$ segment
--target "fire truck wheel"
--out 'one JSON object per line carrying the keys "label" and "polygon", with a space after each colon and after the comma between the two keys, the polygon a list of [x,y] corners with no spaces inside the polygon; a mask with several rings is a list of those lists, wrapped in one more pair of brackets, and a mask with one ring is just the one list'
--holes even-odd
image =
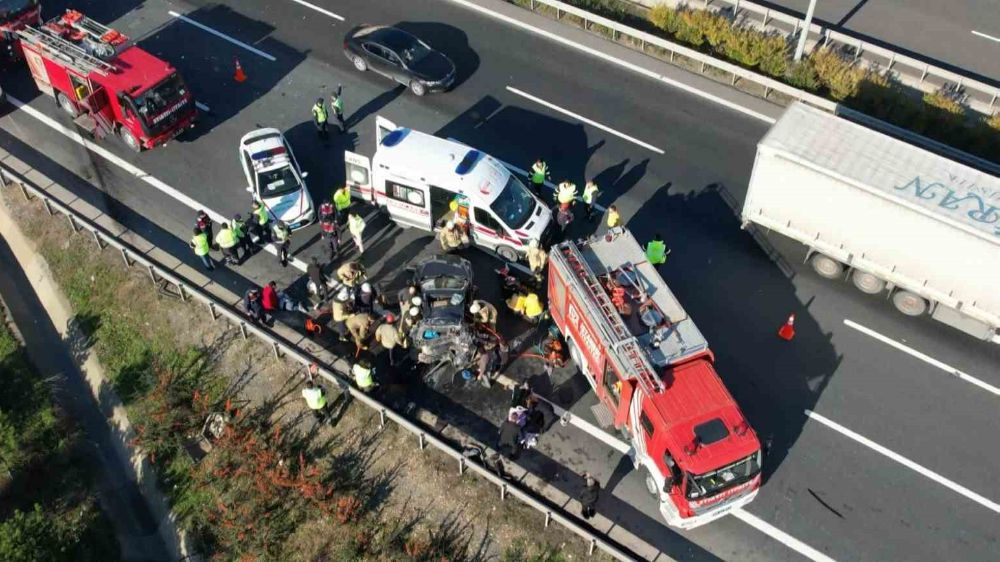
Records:
{"label": "fire truck wheel", "polygon": [[646,468],[645,475],[645,485],[647,492],[655,497],[659,496],[657,485],[655,480],[650,472]]}
{"label": "fire truck wheel", "polygon": [[518,255],[516,251],[512,248],[508,246],[500,246],[496,248],[496,253],[505,261],[514,263],[518,261]]}
{"label": "fire truck wheel", "polygon": [[63,94],[60,92],[56,92],[56,100],[60,108],[72,117],[76,118],[79,114],[77,107]]}
{"label": "fire truck wheel", "polygon": [[352,58],[352,62],[355,68],[359,71],[364,72],[368,69],[366,61],[362,57],[358,56],[355,56]]}
{"label": "fire truck wheel", "polygon": [[140,143],[135,137],[127,128],[120,127],[118,133],[123,142],[128,146],[128,148],[134,152],[139,152],[143,149]]}

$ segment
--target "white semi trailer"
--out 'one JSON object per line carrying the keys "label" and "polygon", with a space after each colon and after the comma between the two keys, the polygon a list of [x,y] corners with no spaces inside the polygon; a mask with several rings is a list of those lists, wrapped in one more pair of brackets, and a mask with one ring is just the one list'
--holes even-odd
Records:
{"label": "white semi trailer", "polygon": [[759,143],[742,217],[744,228],[753,223],[793,239],[807,246],[806,259],[821,277],[850,279],[859,290],[871,294],[885,294],[900,312],[912,316],[930,314],[933,318],[977,337],[1000,344],[1000,176],[991,164],[967,155],[953,159],[922,146],[868,126],[798,103],[791,105]]}

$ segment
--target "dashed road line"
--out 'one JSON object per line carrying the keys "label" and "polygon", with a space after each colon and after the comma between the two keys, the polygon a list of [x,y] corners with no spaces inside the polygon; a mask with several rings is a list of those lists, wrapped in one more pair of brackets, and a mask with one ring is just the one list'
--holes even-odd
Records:
{"label": "dashed road line", "polygon": [[758,517],[740,508],[732,511],[731,515],[735,518],[770,536],[774,539],[809,559],[818,562],[835,562],[834,559],[797,539]]}
{"label": "dashed road line", "polygon": [[198,109],[204,112],[208,113],[211,111],[209,106],[206,105],[199,101],[196,101],[195,104]]}
{"label": "dashed road line", "polygon": [[858,331],[940,369],[962,381],[972,384],[995,395],[1000,397],[1000,388],[986,382],[903,344],[898,342],[871,329],[856,323],[848,319],[843,319],[845,325]]}
{"label": "dashed road line", "polygon": [[991,40],[995,42],[1000,42],[1000,38],[993,36],[980,32],[973,30],[970,32],[974,35]]}
{"label": "dashed road line", "polygon": [[621,132],[608,126],[580,115],[547,101],[507,85],[506,90],[517,95],[585,123],[659,154],[665,154],[665,151],[655,146]]}
{"label": "dashed road line", "polygon": [[770,124],[776,123],[776,119],[772,117],[692,86],[613,56],[601,51],[565,38],[557,34],[539,28],[509,16],[497,12],[468,0],[450,0],[450,1],[527,31],[617,65],[631,71],[659,81],[694,95],[726,107]]}
{"label": "dashed road line", "polygon": [[310,3],[303,0],[291,0],[291,1],[308,8],[332,18],[341,21],[345,21],[345,18],[339,15],[320,7]]}
{"label": "dashed road line", "polygon": [[972,491],[965,487],[895,452],[819,414],[810,410],[805,410],[805,414],[810,418],[847,437],[926,477],[943,486],[987,508],[996,513],[1000,514],[1000,504]]}
{"label": "dashed road line", "polygon": [[[119,157],[103,147],[84,138],[77,132],[69,129],[38,110],[15,98],[8,95],[7,100],[16,107],[58,132],[120,168],[134,177],[153,187],[193,210],[204,210],[214,222],[222,224],[228,223],[229,219],[169,185]],[[289,264],[302,271],[306,270],[307,266],[305,262],[291,256]],[[269,244],[264,249],[276,257],[277,251],[273,244]]]}
{"label": "dashed road line", "polygon": [[272,62],[276,61],[275,57],[248,44],[238,40],[212,28],[176,12],[171,10],[167,12],[172,16],[180,20],[190,24],[209,33],[225,40],[233,44],[241,47],[255,54]]}

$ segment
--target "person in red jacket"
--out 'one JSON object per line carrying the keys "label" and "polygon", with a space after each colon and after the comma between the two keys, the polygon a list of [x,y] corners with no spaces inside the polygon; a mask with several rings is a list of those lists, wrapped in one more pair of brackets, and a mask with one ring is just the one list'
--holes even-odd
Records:
{"label": "person in red jacket", "polygon": [[299,312],[308,313],[308,310],[300,303],[295,303],[286,293],[277,290],[275,281],[271,281],[262,289],[261,300],[262,306],[265,311],[270,313],[279,310],[293,311],[298,310]]}

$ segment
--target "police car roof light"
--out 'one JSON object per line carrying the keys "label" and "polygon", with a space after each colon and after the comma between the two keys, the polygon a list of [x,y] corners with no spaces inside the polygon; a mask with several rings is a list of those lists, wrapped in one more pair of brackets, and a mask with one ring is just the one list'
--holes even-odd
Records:
{"label": "police car roof light", "polygon": [[250,156],[254,160],[265,160],[273,157],[277,155],[287,153],[286,149],[283,147],[276,147],[271,149],[255,153]]}
{"label": "police car roof light", "polygon": [[465,175],[470,172],[483,154],[477,150],[469,150],[460,162],[456,168],[455,173],[459,175]]}
{"label": "police car roof light", "polygon": [[383,137],[381,142],[382,146],[388,147],[392,147],[397,145],[409,134],[410,130],[409,128],[400,128],[392,131]]}

